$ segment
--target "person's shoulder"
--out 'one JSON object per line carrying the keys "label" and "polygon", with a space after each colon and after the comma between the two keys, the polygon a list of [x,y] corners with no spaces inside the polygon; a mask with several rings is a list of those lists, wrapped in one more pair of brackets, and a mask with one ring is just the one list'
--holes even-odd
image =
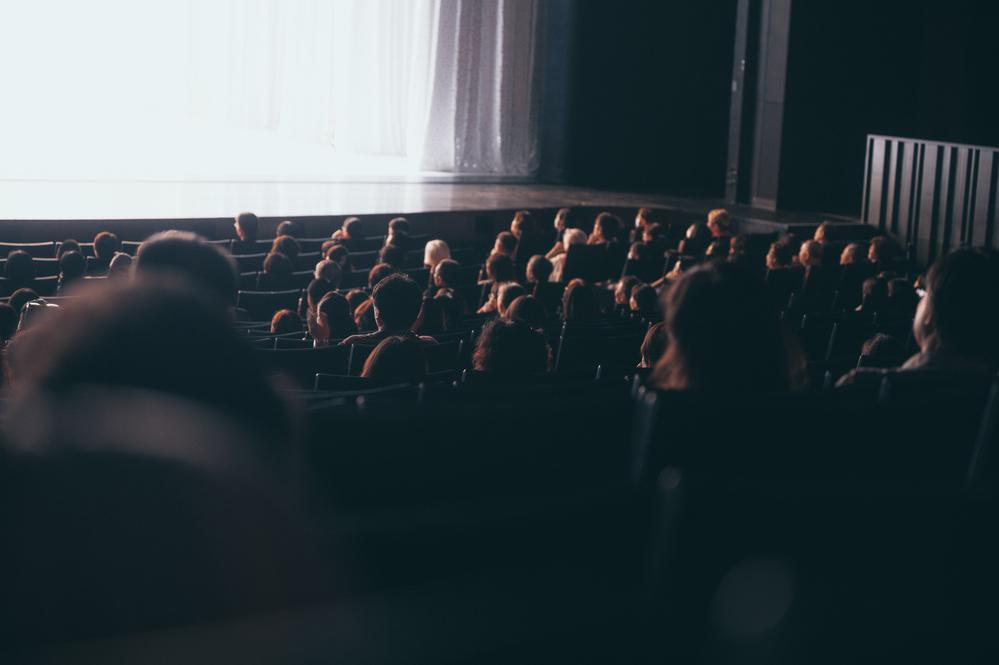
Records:
{"label": "person's shoulder", "polygon": [[346,337],[337,346],[350,346],[350,345],[363,343],[368,336],[361,334],[357,334]]}
{"label": "person's shoulder", "polygon": [[838,380],[835,387],[838,389],[850,389],[854,390],[879,389],[884,378],[888,373],[898,371],[891,369],[869,368],[855,368],[846,374]]}

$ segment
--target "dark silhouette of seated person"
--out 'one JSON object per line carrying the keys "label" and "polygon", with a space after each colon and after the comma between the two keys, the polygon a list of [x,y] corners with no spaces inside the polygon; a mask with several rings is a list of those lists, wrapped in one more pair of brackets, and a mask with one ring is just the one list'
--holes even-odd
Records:
{"label": "dark silhouette of seated person", "polygon": [[86,272],[87,264],[87,259],[79,252],[71,251],[63,254],[59,261],[60,271],[57,289],[57,293],[63,293],[65,289],[83,280]]}
{"label": "dark silhouette of seated person", "polygon": [[800,385],[803,366],[802,356],[782,325],[779,314],[763,283],[751,274],[729,263],[707,263],[685,272],[674,282],[666,293],[663,306],[668,347],[653,371],[653,383],[663,389],[693,389],[735,393],[784,392]]}
{"label": "dark silhouette of seated person", "polygon": [[273,291],[290,290],[294,288],[294,265],[291,258],[280,252],[271,252],[264,259],[262,272],[258,275],[258,289],[264,291]]}
{"label": "dark silhouette of seated person", "polygon": [[338,293],[331,292],[324,295],[317,303],[314,316],[309,319],[309,332],[317,348],[328,346],[332,343],[346,338],[357,333],[358,329],[353,316],[354,309],[346,298]]}
{"label": "dark silhouette of seated person", "polygon": [[[902,372],[923,371],[986,376],[994,374],[999,368],[999,284],[999,262],[994,251],[979,249],[958,249],[940,258],[931,266],[926,276],[926,294],[919,302],[913,324],[913,336],[920,350],[895,371]],[[860,369],[849,373],[839,381],[838,386],[865,385],[870,382],[879,382],[884,370]]]}
{"label": "dark silhouette of seated person", "polygon": [[338,229],[332,234],[331,238],[341,243],[348,249],[353,252],[364,251],[365,247],[366,235],[363,222],[360,217],[348,217],[343,223],[340,229]]}
{"label": "dark silhouette of seated person", "polygon": [[368,345],[373,346],[389,336],[413,337],[425,343],[436,343],[432,337],[415,335],[412,330],[419,314],[423,299],[423,292],[418,284],[404,274],[394,274],[380,281],[372,292],[373,315],[377,328],[375,332],[350,336],[341,342],[342,345]]}
{"label": "dark silhouette of seated person", "polygon": [[411,337],[392,336],[383,340],[375,347],[367,358],[362,369],[361,376],[379,383],[418,383],[427,376],[427,362],[425,345]]}
{"label": "dark silhouette of seated person", "polygon": [[234,228],[237,238],[232,245],[233,254],[242,255],[254,254],[260,252],[256,243],[258,236],[259,221],[256,214],[249,212],[243,212],[236,216],[234,222]]}
{"label": "dark silhouette of seated person", "polygon": [[303,334],[303,329],[302,320],[298,313],[290,309],[283,309],[276,311],[271,320],[270,332],[275,335],[280,335]]}
{"label": "dark silhouette of seated person", "polygon": [[30,288],[34,286],[36,271],[32,255],[22,250],[16,250],[9,253],[7,257],[4,275],[4,296],[9,295],[19,288]]}
{"label": "dark silhouette of seated person", "polygon": [[499,377],[512,378],[525,378],[548,372],[551,367],[551,349],[544,335],[531,328],[527,323],[497,319],[485,325],[477,342],[472,361],[475,370]]}
{"label": "dark silhouette of seated person", "polygon": [[225,306],[234,307],[237,299],[239,276],[237,264],[230,254],[194,233],[179,231],[166,231],[152,236],[141,244],[134,261],[133,276],[140,276],[152,273],[174,273],[182,276],[221,302]]}
{"label": "dark silhouette of seated person", "polygon": [[276,228],[276,237],[285,236],[293,238],[302,237],[303,232],[299,224],[292,220],[283,220]]}
{"label": "dark silhouette of seated person", "polygon": [[94,256],[88,262],[88,274],[95,275],[102,275],[107,273],[109,269],[111,261],[115,255],[121,248],[121,244],[117,236],[113,233],[106,231],[102,231],[96,235],[93,242],[94,252]]}
{"label": "dark silhouette of seated person", "polygon": [[271,245],[270,253],[280,253],[287,257],[293,262],[298,256],[301,250],[298,241],[292,236],[285,234],[276,237]]}
{"label": "dark silhouette of seated person", "polygon": [[567,285],[563,295],[562,318],[564,322],[595,322],[599,320],[601,315],[598,299],[592,286],[581,279],[573,279]]}

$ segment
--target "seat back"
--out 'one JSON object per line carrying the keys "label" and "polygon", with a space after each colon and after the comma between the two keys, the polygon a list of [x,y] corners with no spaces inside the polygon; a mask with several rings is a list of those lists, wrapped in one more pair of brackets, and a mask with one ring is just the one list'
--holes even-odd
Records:
{"label": "seat back", "polygon": [[280,291],[239,291],[237,298],[237,307],[243,309],[255,320],[269,320],[277,310],[288,309],[296,310],[302,293],[300,289]]}

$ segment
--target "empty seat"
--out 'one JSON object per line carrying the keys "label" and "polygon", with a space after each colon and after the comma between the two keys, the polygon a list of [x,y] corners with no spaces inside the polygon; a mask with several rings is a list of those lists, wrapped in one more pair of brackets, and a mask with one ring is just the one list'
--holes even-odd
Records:
{"label": "empty seat", "polygon": [[245,254],[233,255],[236,261],[240,272],[258,271],[262,269],[266,253],[260,253],[256,254],[243,255]]}
{"label": "empty seat", "polygon": [[6,257],[9,253],[20,250],[28,253],[37,258],[53,258],[56,253],[56,242],[20,243],[0,242],[0,256]]}
{"label": "empty seat", "polygon": [[274,313],[282,309],[289,309],[296,310],[301,293],[300,289],[279,291],[238,291],[237,306],[249,313],[253,320],[270,320]]}
{"label": "empty seat", "polygon": [[261,357],[272,370],[282,372],[293,378],[300,387],[312,390],[316,373],[335,374],[346,374],[348,358],[350,348],[341,346],[332,346],[316,349],[298,349],[264,350],[259,351]]}

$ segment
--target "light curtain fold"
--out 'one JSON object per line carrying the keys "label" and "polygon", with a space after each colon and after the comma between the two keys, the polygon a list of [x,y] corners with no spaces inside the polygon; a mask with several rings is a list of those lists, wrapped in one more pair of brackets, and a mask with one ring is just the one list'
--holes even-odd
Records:
{"label": "light curtain fold", "polygon": [[190,3],[191,112],[215,122],[243,129],[262,129],[360,154],[407,156],[419,169],[459,173],[528,176],[538,168],[539,66],[537,55],[539,0],[203,0]]}

